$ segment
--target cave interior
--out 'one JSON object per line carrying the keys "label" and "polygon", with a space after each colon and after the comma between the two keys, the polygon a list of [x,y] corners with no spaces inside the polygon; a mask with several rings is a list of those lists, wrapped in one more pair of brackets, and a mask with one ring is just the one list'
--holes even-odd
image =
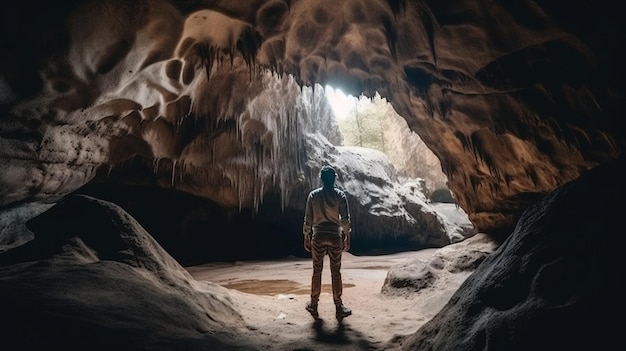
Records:
{"label": "cave interior", "polygon": [[[317,173],[324,163],[340,164],[340,184],[359,193],[350,198],[358,220],[356,249],[365,252],[381,245],[392,250],[442,245],[413,233],[429,229],[369,214],[377,199],[384,204],[389,198],[366,189],[390,190],[395,176],[361,155],[338,147],[336,127],[322,88],[329,85],[354,96],[383,96],[438,159],[456,205],[466,213],[476,232],[486,233],[502,244],[501,251],[471,278],[475,301],[498,301],[509,281],[523,291],[535,286],[527,278],[545,265],[519,267],[516,258],[544,254],[546,259],[555,259],[550,247],[561,254],[558,259],[582,256],[581,247],[594,246],[594,254],[613,253],[608,242],[624,230],[596,205],[619,217],[625,189],[618,176],[601,173],[604,168],[623,175],[626,128],[624,121],[624,30],[618,5],[609,1],[483,1],[375,0],[322,1],[304,0],[197,1],[137,0],[39,2],[28,0],[3,3],[0,85],[1,118],[0,131],[0,208],[3,218],[1,263],[8,269],[16,256],[10,252],[34,239],[27,222],[75,193],[117,203],[132,216],[178,261],[188,265],[206,260],[256,259],[301,254],[301,223],[306,192],[318,184]],[[607,315],[590,309],[607,304],[602,296],[617,297],[611,289],[623,283],[622,265],[613,256],[591,289],[580,283],[568,287],[580,301],[558,317],[531,314],[540,326],[552,321],[600,319],[605,326]],[[501,339],[440,332],[463,306],[459,301],[414,335],[413,345],[471,350],[491,343],[496,347],[509,344]],[[591,346],[594,335],[605,343],[612,338],[601,327],[571,322],[568,330],[591,332],[590,336],[554,333],[541,350],[567,339],[570,347]],[[386,240],[380,228],[396,228],[407,241]],[[480,311],[462,312],[465,330],[470,330]],[[464,337],[471,339],[464,349],[443,342]],[[548,338],[537,327],[522,326],[518,330]],[[513,326],[523,311],[514,318],[493,319]],[[541,338],[533,337],[525,345],[534,348]],[[568,190],[585,181],[586,191]],[[569,206],[554,204],[561,194]],[[538,256],[527,262],[545,262]],[[501,270],[511,263],[508,275]]]}

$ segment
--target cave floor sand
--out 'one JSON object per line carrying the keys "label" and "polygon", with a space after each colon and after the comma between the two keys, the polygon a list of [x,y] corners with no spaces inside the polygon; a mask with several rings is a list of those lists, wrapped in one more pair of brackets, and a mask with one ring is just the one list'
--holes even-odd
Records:
{"label": "cave floor sand", "polygon": [[309,299],[311,272],[311,259],[294,257],[271,261],[246,261],[210,263],[186,268],[195,279],[209,281],[231,289],[231,297],[246,322],[248,335],[241,335],[251,340],[251,349],[266,350],[389,350],[401,347],[402,340],[400,336],[412,334],[440,310],[471,272],[439,275],[434,285],[418,292],[399,292],[392,295],[380,293],[389,269],[396,264],[419,258],[427,261],[437,249],[424,250],[377,256],[357,256],[344,252],[342,264],[342,273],[344,286],[343,297],[344,304],[352,309],[353,314],[340,322],[335,318],[332,298],[329,265],[326,257],[322,279],[323,288],[319,303],[319,320],[315,320],[304,308]]}

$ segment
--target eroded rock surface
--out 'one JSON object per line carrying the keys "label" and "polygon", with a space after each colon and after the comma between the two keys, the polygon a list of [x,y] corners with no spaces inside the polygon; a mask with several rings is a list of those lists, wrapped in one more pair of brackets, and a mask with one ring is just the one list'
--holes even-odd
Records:
{"label": "eroded rock surface", "polygon": [[266,71],[308,86],[331,84],[349,93],[371,95],[377,91],[388,100],[440,159],[452,191],[479,231],[508,234],[522,210],[548,192],[602,162],[617,156],[624,147],[624,124],[619,111],[623,105],[622,66],[624,33],[615,17],[617,5],[607,1],[590,7],[583,1],[568,2],[567,6],[547,3],[392,1],[331,1],[177,2],[146,0],[129,3],[111,0],[44,5],[27,1],[2,6],[5,20],[2,61],[2,158],[0,205],[7,206],[25,201],[57,199],[89,182],[101,167],[114,167],[138,155],[158,176],[159,184],[200,195],[227,207],[255,207],[273,184],[285,192],[304,164],[290,161],[293,175],[276,173],[276,164],[297,158],[297,142],[283,143],[293,128],[300,128],[293,117],[300,111],[290,92],[277,86],[281,100],[263,98]]}
{"label": "eroded rock surface", "polygon": [[626,189],[619,171],[624,169],[626,159],[622,157],[620,161],[599,167],[552,193],[526,211],[512,234],[461,286],[441,312],[401,344],[407,349],[424,350],[472,350],[493,349],[497,350],[610,349],[621,339],[616,320],[620,318],[624,305],[620,292],[625,282],[621,272],[624,264],[620,257],[625,240],[623,233],[622,209],[614,205],[626,195]]}
{"label": "eroded rock surface", "polygon": [[489,256],[497,249],[498,244],[486,234],[480,233],[457,243],[451,244],[439,249],[427,260],[417,258],[391,267],[381,289],[382,294],[401,295],[410,295],[428,288],[439,289],[447,283],[440,281],[441,272],[457,274],[468,276]]}
{"label": "eroded rock surface", "polygon": [[213,350],[235,349],[242,341],[236,330],[244,327],[243,319],[230,299],[228,290],[216,284],[195,280],[131,217],[117,205],[82,195],[72,195],[26,224],[35,234],[35,240],[0,255],[0,315],[2,340],[13,348],[21,350],[60,348],[69,350],[152,349],[168,350],[179,349]]}
{"label": "eroded rock surface", "polygon": [[[480,232],[510,238],[497,253],[485,260],[439,315],[403,343],[410,349],[606,349],[620,343],[618,327],[623,270],[621,263],[624,166],[600,168],[623,153],[625,145],[624,100],[624,33],[619,2],[605,1],[401,1],[332,0],[210,1],[120,0],[44,2],[26,0],[3,3],[0,61],[0,205],[3,210],[32,201],[55,202],[103,175],[117,174],[130,164],[138,166],[131,182],[195,194],[225,209],[254,209],[265,199],[273,198],[276,204],[288,203],[295,183],[311,185],[316,174],[303,139],[294,137],[318,125],[332,139],[332,128],[313,107],[319,94],[301,87],[330,84],[354,95],[381,93],[438,157],[455,197]],[[23,340],[31,341],[24,309],[36,307],[36,301],[2,288],[2,315]],[[76,239],[68,243],[75,251],[47,243],[41,250],[59,250],[60,258],[88,262],[78,271],[99,281],[98,253]],[[79,295],[65,281],[74,271],[33,281],[28,275],[9,274],[6,281],[52,292],[71,290],[68,301]],[[31,242],[3,254],[3,272],[42,268],[10,260],[30,247]],[[213,321],[175,297],[194,317],[187,330],[209,330]],[[153,279],[152,274],[134,266],[128,270],[134,279]],[[160,257],[143,262],[159,266],[172,260]],[[17,245],[29,240],[2,233]],[[546,194],[550,195],[527,211],[519,223],[520,214]],[[108,251],[132,260],[131,251]],[[177,273],[173,284],[187,284]],[[90,293],[102,286],[85,284]],[[126,321],[123,317],[110,319],[116,324]],[[593,172],[570,184],[589,169]],[[117,282],[115,275],[101,283]],[[102,306],[101,301],[93,305],[96,313]]]}

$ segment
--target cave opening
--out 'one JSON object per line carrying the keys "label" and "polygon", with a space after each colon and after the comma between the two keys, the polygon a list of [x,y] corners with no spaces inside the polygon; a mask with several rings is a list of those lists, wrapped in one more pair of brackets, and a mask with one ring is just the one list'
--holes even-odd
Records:
{"label": "cave opening", "polygon": [[435,193],[434,201],[444,201],[440,194],[447,194],[445,201],[454,201],[451,193],[447,187],[447,176],[443,173],[440,162],[433,152],[427,147],[418,134],[410,130],[404,118],[397,113],[389,101],[376,91],[371,98],[362,94],[357,97],[350,94],[345,94],[341,89],[327,85],[324,90],[327,99],[334,113],[338,128],[342,136],[342,146],[349,147],[361,147],[379,151],[385,154],[393,166],[400,180],[420,178],[425,184],[426,196],[430,198]]}
{"label": "cave opening", "polygon": [[[296,187],[291,187],[287,195],[277,186],[270,188],[254,206],[230,207],[176,186],[187,177],[183,162],[165,158],[158,159],[137,155],[113,167],[100,167],[95,178],[76,192],[117,203],[139,221],[171,255],[184,265],[193,265],[211,261],[233,261],[282,258],[288,256],[307,257],[302,247],[302,212],[307,190],[318,185],[316,175],[299,173]],[[426,147],[417,134],[409,129],[405,120],[397,114],[389,102],[377,93],[371,98],[363,96],[356,98],[330,86],[322,87],[294,86],[293,82],[281,82],[282,78],[270,77],[264,91],[251,105],[246,121],[273,116],[279,121],[297,116],[300,124],[306,124],[307,118],[320,124],[313,127],[325,132],[315,137],[325,141],[313,148],[323,154],[349,153],[347,157],[377,154],[371,158],[377,160],[384,154],[384,168],[393,182],[417,189],[429,201],[455,206],[454,211],[464,215],[463,221],[470,223],[463,211],[459,209],[446,185],[446,177],[436,156]],[[378,254],[415,250],[424,246],[407,236],[388,235],[379,229],[365,240],[354,240],[352,250],[353,254]],[[364,220],[357,220],[354,229],[358,232],[372,232],[377,225]],[[302,134],[282,136],[280,147],[284,148],[303,136]],[[385,212],[387,204],[374,194],[369,201]],[[399,224],[406,233],[423,229],[421,223],[415,223],[415,230],[406,224]],[[279,109],[289,110],[292,103],[298,112],[284,116],[275,111]],[[292,100],[279,100],[289,95],[294,91],[298,92]],[[361,118],[361,132],[353,127]],[[388,216],[397,217],[405,215],[389,211]],[[350,154],[354,148],[366,150]],[[360,201],[355,194],[350,201]],[[253,134],[248,130],[242,130],[242,134]],[[281,164],[270,166],[274,169],[280,168]],[[286,133],[293,133],[292,129],[287,128]],[[370,216],[362,213],[356,216]]]}

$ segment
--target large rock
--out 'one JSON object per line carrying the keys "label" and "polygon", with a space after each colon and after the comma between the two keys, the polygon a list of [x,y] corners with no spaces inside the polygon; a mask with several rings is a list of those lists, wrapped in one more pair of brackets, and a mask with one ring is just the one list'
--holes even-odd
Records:
{"label": "large rock", "polygon": [[[438,289],[446,285],[451,273],[459,276],[455,279],[463,279],[476,269],[499,245],[488,236],[480,233],[461,241],[439,249],[427,260],[418,258],[401,263],[391,267],[380,291],[385,294],[409,296],[428,288]],[[441,276],[445,274],[445,278],[443,282]]]}
{"label": "large rock", "polygon": [[623,232],[622,209],[615,205],[626,196],[626,189],[620,172],[626,165],[626,158],[622,157],[619,161],[593,169],[576,180],[551,193],[524,213],[511,236],[496,252],[485,260],[452,297],[448,303],[435,317],[402,343],[407,349],[422,350],[547,350],[562,349],[573,350],[612,349],[621,342],[619,320],[625,305],[621,292],[624,285],[622,250],[626,241]]}
{"label": "large rock", "polygon": [[[322,185],[318,175],[322,165],[331,164],[338,172],[337,186],[346,192],[351,212],[353,227],[353,246],[358,252],[362,250],[385,252],[444,246],[475,234],[475,228],[461,209],[449,209],[448,213],[439,210],[425,198],[423,185],[417,180],[401,180],[387,156],[380,151],[358,147],[335,147],[319,138],[309,138],[307,142],[308,163],[306,167],[310,173],[309,177],[316,180],[305,186],[305,190]],[[304,201],[300,200],[297,208],[303,209]],[[305,199],[304,195],[294,192],[301,199]],[[458,214],[457,219],[453,219],[452,213]],[[458,221],[465,216],[466,222]],[[292,197],[291,202],[296,203]]]}
{"label": "large rock", "polygon": [[126,350],[135,349],[172,350],[181,347],[198,350],[234,349],[241,340],[236,329],[244,327],[243,319],[231,301],[227,289],[213,283],[196,281],[132,218],[117,205],[81,195],[75,195],[66,198],[55,206],[27,223],[36,237],[30,242],[0,254],[0,340],[17,350],[54,349],[79,350]]}

